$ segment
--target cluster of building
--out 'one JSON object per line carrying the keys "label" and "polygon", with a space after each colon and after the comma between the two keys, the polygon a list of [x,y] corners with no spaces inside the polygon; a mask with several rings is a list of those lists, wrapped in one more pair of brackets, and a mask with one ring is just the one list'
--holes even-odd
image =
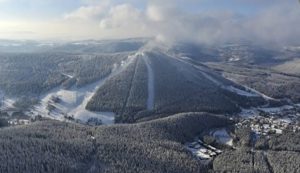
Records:
{"label": "cluster of building", "polygon": [[187,149],[193,153],[198,158],[203,161],[209,161],[213,158],[222,153],[222,151],[210,145],[206,144],[201,140],[199,139],[195,139],[197,140],[191,143],[186,144]]}
{"label": "cluster of building", "polygon": [[23,119],[10,119],[12,120],[8,120],[8,124],[12,126],[23,125],[27,125],[31,123],[31,120]]}
{"label": "cluster of building", "polygon": [[287,107],[273,108],[264,108],[258,109],[252,112],[256,115],[248,117],[236,124],[237,128],[244,127],[250,127],[255,134],[266,136],[272,134],[281,134],[284,132],[283,131],[287,130],[295,132],[300,132],[300,126],[299,122],[300,118],[300,108],[296,106],[295,107],[289,106],[285,106]]}

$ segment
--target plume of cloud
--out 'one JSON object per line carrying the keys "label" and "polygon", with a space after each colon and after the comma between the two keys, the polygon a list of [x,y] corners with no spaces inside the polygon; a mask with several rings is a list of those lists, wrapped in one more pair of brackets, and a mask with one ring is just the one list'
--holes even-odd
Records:
{"label": "plume of cloud", "polygon": [[100,30],[115,32],[111,34],[119,37],[140,36],[153,36],[162,41],[172,42],[181,41],[188,41],[211,44],[247,40],[262,43],[272,43],[299,44],[300,32],[299,28],[300,24],[300,6],[296,7],[291,3],[282,3],[278,1],[273,6],[255,14],[246,16],[233,11],[197,12],[191,12],[183,10],[179,7],[167,1],[164,3],[157,1],[151,1],[143,11],[129,4],[124,4],[113,6],[112,5],[107,15],[100,19]]}
{"label": "plume of cloud", "polygon": [[105,16],[103,15],[107,12],[107,8],[109,8],[110,3],[108,0],[104,0],[100,2],[95,3],[97,2],[91,0],[87,1],[88,0],[84,1],[86,4],[87,5],[82,6],[74,11],[71,12],[64,15],[64,19],[71,20],[89,20],[100,19],[98,18]]}
{"label": "plume of cloud", "polygon": [[[88,39],[92,38],[97,39],[139,37],[154,37],[161,41],[169,43],[178,42],[192,42],[210,44],[214,44],[247,40],[257,43],[268,44],[287,44],[300,45],[300,4],[295,0],[266,0],[262,2],[261,0],[230,0],[230,2],[239,5],[259,6],[263,3],[264,8],[252,12],[252,14],[240,14],[240,10],[224,9],[220,9],[217,11],[207,11],[200,8],[196,10],[190,10],[190,7],[197,6],[201,6],[204,2],[217,3],[224,3],[226,0],[152,0],[148,1],[144,0],[129,0],[124,3],[119,0],[82,0],[82,6],[63,15],[61,19],[49,21],[31,22],[23,21],[21,29],[35,32],[37,37],[62,37],[74,39]],[[15,24],[20,24],[19,20],[9,26],[6,21],[0,21],[1,31],[11,31]],[[133,5],[141,2],[145,5],[144,7]],[[11,1],[13,0],[0,0],[0,2]]]}

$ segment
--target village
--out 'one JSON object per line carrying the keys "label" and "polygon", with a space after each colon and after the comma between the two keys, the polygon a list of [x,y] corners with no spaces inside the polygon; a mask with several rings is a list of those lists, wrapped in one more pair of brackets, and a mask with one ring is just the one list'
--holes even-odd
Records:
{"label": "village", "polygon": [[[235,124],[235,128],[251,128],[251,131],[255,133],[258,137],[261,136],[268,136],[273,134],[282,135],[285,131],[300,132],[300,105],[298,104],[292,106],[285,106],[274,108],[255,108],[247,110],[243,110],[238,117],[230,118],[239,122]],[[206,143],[201,140],[201,137],[196,137],[194,141],[186,144],[186,148],[201,161],[208,164],[211,161],[217,156],[223,152],[219,149]],[[234,148],[233,144],[233,140],[225,128],[221,129],[214,129],[209,132],[209,136],[210,136],[217,140],[217,142],[225,145],[229,147]]]}
{"label": "village", "polygon": [[300,132],[300,105],[296,105],[292,106],[284,106],[276,108],[260,108],[249,110],[244,110],[242,113],[242,118],[239,123],[236,124],[236,127],[239,128],[246,127],[250,127],[251,129],[255,134],[265,136],[273,134],[283,134],[284,131]]}

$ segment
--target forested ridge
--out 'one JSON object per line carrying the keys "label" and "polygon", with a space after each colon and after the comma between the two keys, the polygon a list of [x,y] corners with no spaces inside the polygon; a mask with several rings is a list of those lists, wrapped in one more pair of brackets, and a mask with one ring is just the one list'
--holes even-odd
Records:
{"label": "forested ridge", "polygon": [[226,151],[216,158],[213,163],[213,169],[218,172],[232,172],[237,173],[242,172],[249,173],[253,172],[262,173],[286,173],[284,172],[298,173],[300,170],[299,162],[300,160],[300,153],[299,147],[300,139],[299,137],[300,133],[298,132],[285,131],[283,135],[276,135],[276,134],[265,137],[262,136],[257,139],[257,141],[253,141],[253,133],[248,129],[240,129],[235,133],[236,137],[236,148]]}
{"label": "forested ridge", "polygon": [[186,113],[176,115],[166,118],[143,123],[128,125],[120,125],[92,127],[69,123],[60,122],[52,120],[41,121],[27,126],[22,126],[6,128],[0,130],[0,148],[1,155],[0,168],[0,172],[121,172],[168,172],[172,173],[193,172],[208,172],[208,167],[203,165],[190,153],[184,148],[183,143],[190,140],[197,134],[207,129],[229,125],[230,121],[220,116],[212,115],[205,113]]}
{"label": "forested ridge", "polygon": [[73,86],[81,87],[87,84],[95,82],[109,75],[114,68],[127,58],[128,53],[102,54],[95,55],[91,54],[82,54],[62,53],[45,52],[41,53],[0,53],[0,88],[5,92],[7,96],[17,97],[26,96],[38,96],[56,87],[61,86],[67,88]]}

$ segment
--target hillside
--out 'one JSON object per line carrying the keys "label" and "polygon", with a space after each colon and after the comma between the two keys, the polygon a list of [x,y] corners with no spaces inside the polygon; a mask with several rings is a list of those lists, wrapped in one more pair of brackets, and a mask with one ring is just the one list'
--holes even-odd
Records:
{"label": "hillside", "polygon": [[[287,75],[277,71],[264,69],[265,64],[256,60],[261,59],[255,54],[269,55],[266,57],[273,65],[284,60],[277,61],[278,57],[274,57],[271,50],[245,45],[214,46],[210,48],[193,45],[189,48],[189,44],[180,44],[170,47],[151,41],[146,43],[147,39],[128,39],[126,40],[98,41],[86,41],[65,43],[47,47],[47,51],[37,51],[21,53],[0,53],[0,89],[2,97],[0,109],[7,113],[14,111],[30,117],[41,115],[41,116],[59,120],[71,120],[83,123],[97,119],[104,124],[121,123],[131,123],[151,120],[168,116],[173,114],[187,112],[206,112],[232,115],[251,107],[269,106],[271,102],[277,105],[283,104],[280,99],[290,99],[295,102],[299,101],[298,90],[298,76]],[[231,57],[235,56],[244,57],[242,61],[227,62],[226,56]],[[72,51],[67,48],[71,45],[80,47],[85,50]],[[269,86],[264,85],[264,81],[269,82]],[[245,65],[252,58],[254,61]],[[286,55],[285,61],[290,58]]]}
{"label": "hillside", "polygon": [[91,111],[102,112],[113,112],[117,114],[117,122],[134,122],[140,119],[151,119],[148,114],[157,115],[156,118],[176,113],[185,112],[199,112],[224,113],[231,113],[238,112],[240,107],[247,107],[260,104],[264,104],[265,100],[260,95],[253,93],[245,88],[226,79],[204,66],[196,65],[173,56],[168,55],[160,51],[146,51],[141,53],[139,52],[129,58],[134,60],[123,72],[110,79],[102,86],[98,90],[87,105],[87,109]]}
{"label": "hillside", "polygon": [[[2,68],[0,87],[5,94],[4,104],[12,97],[18,105],[22,105],[23,113],[25,108],[26,114],[30,116],[40,115],[46,117],[62,120],[68,117],[85,122],[92,118],[98,118],[106,124],[115,122],[122,123],[129,123],[154,119],[177,113],[188,112],[233,113],[239,112],[243,108],[267,104],[267,100],[263,96],[248,89],[223,77],[206,66],[202,64],[183,57],[176,53],[164,50],[163,46],[157,45],[152,46],[146,45],[138,50],[131,52],[107,53],[99,54],[92,49],[96,43],[87,42],[84,46],[91,48],[89,53],[69,53],[67,48],[64,53],[49,52],[45,53],[23,53],[19,54],[3,53],[0,59],[4,64]],[[135,40],[125,40],[126,44],[138,42]],[[106,43],[119,43],[111,41]]]}
{"label": "hillside", "polygon": [[297,104],[300,100],[300,95],[298,94],[300,91],[300,79],[298,76],[286,74],[266,68],[262,67],[255,67],[244,65],[237,65],[225,63],[207,63],[207,65],[214,69],[226,78],[256,90],[270,97],[277,99],[290,99]]}
{"label": "hillside", "polygon": [[125,172],[170,172],[174,173],[191,172],[206,172],[208,168],[203,165],[184,148],[183,143],[190,140],[196,135],[201,132],[209,129],[228,125],[229,121],[221,117],[204,113],[187,113],[172,116],[168,118],[142,123],[130,125],[124,125],[102,126],[97,128],[49,120],[38,122],[27,126],[23,126],[0,129],[0,172]]}
{"label": "hillside", "polygon": [[292,74],[300,76],[300,59],[293,59],[295,60],[288,61],[282,64],[278,65],[272,68],[275,70],[279,71],[283,73]]}

